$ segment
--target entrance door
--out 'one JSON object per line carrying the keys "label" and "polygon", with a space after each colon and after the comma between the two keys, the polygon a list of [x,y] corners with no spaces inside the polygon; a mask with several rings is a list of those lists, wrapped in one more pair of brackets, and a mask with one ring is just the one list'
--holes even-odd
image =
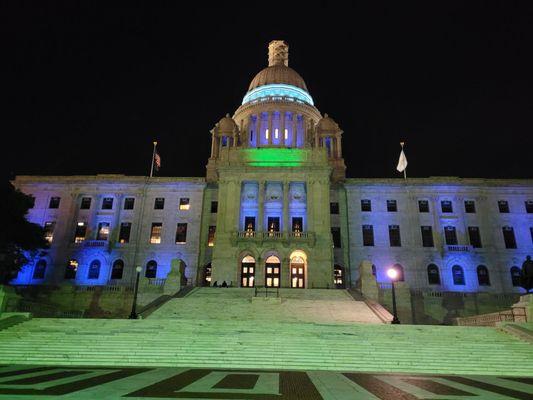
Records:
{"label": "entrance door", "polygon": [[271,256],[267,258],[265,266],[265,287],[280,287],[280,278],[281,264],[279,258],[275,256]]}
{"label": "entrance door", "polygon": [[241,266],[241,287],[254,287],[255,275],[255,260],[252,256],[247,256],[242,259]]}
{"label": "entrance door", "polygon": [[305,264],[304,260],[299,257],[294,257],[291,261],[290,270],[291,268],[291,288],[305,288]]}

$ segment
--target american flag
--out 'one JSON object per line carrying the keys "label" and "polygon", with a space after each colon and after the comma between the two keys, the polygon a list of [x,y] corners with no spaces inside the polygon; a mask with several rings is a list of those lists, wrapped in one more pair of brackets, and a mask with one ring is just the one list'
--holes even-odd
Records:
{"label": "american flag", "polygon": [[158,171],[160,169],[161,165],[161,159],[160,155],[156,152],[154,154],[154,160],[156,171]]}

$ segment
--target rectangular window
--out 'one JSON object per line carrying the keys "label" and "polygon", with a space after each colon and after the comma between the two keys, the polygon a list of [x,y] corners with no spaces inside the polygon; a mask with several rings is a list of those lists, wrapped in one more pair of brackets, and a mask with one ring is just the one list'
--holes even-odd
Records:
{"label": "rectangular window", "polygon": [[441,209],[443,213],[452,213],[453,211],[452,201],[448,200],[442,200],[441,203]]}
{"label": "rectangular window", "polygon": [[176,241],[175,239],[176,244],[184,244],[186,243],[187,235],[187,223],[179,223],[177,224],[176,235]]}
{"label": "rectangular window", "polygon": [[474,248],[482,248],[482,246],[480,234],[479,227],[471,226],[469,228],[468,226],[468,231],[470,243]]}
{"label": "rectangular window", "polygon": [[218,211],[218,201],[212,201],[211,204],[211,213],[217,213]]}
{"label": "rectangular window", "polygon": [[506,226],[502,228],[505,246],[508,249],[515,249],[517,248],[516,241],[514,233],[514,229],[511,227]]}
{"label": "rectangular window", "polygon": [[499,202],[498,200],[498,204],[499,212],[502,213],[509,213],[510,211],[509,207],[508,202],[504,200],[500,200]]}
{"label": "rectangular window", "polygon": [[250,232],[250,233],[255,231],[255,217],[253,216],[245,216],[244,225],[244,227],[245,231]]}
{"label": "rectangular window", "polygon": [[98,224],[98,228],[96,240],[103,240],[105,241],[109,239],[110,228],[110,224],[107,222],[102,222]]}
{"label": "rectangular window", "polygon": [[446,226],[444,227],[445,237],[445,241],[447,245],[457,245],[458,243],[456,231],[456,228],[452,226]]}
{"label": "rectangular window", "polygon": [[387,211],[390,212],[397,212],[397,204],[396,200],[387,200]]}
{"label": "rectangular window", "polygon": [[268,227],[268,231],[271,232],[279,232],[280,230],[280,218],[278,217],[268,217],[267,219]]}
{"label": "rectangular window", "polygon": [[292,226],[291,228],[292,232],[302,232],[303,230],[303,217],[292,217]]}
{"label": "rectangular window", "polygon": [[529,201],[525,201],[525,205],[526,213],[533,213],[533,200],[527,200]]}
{"label": "rectangular window", "polygon": [[55,226],[55,222],[49,221],[50,222],[45,222],[44,227],[44,238],[48,243],[52,243],[53,239],[53,234]]}
{"label": "rectangular window", "polygon": [[157,197],[159,198],[155,198],[154,205],[154,209],[157,210],[163,210],[164,208],[165,199],[161,197]]}
{"label": "rectangular window", "polygon": [[342,247],[341,240],[340,228],[338,227],[331,227],[331,231],[333,243],[333,247],[336,248],[340,248]]}
{"label": "rectangular window", "polygon": [[465,213],[476,213],[475,201],[471,200],[466,200],[464,201],[465,209]]}
{"label": "rectangular window", "polygon": [[428,213],[429,211],[429,204],[428,200],[420,200],[418,201],[419,211],[421,213]]}
{"label": "rectangular window", "polygon": [[213,247],[215,242],[215,240],[216,226],[209,226],[208,237],[208,245],[209,247]]}
{"label": "rectangular window", "polygon": [[374,246],[374,237],[373,226],[371,225],[362,225],[363,246]]}
{"label": "rectangular window", "polygon": [[530,227],[530,234],[532,242],[533,245],[533,227]]}
{"label": "rectangular window", "polygon": [[59,207],[61,198],[59,197],[52,197],[50,198],[49,207],[51,209],[58,209]]}
{"label": "rectangular window", "polygon": [[81,201],[80,208],[85,210],[90,209],[92,200],[92,198],[88,197],[83,197]]}
{"label": "rectangular window", "polygon": [[331,202],[330,205],[330,214],[334,214],[335,215],[339,214],[339,203],[337,202]]}
{"label": "rectangular window", "polygon": [[432,226],[421,226],[422,246],[425,247],[434,247],[434,241],[432,231]]}
{"label": "rectangular window", "polygon": [[371,200],[367,199],[362,199],[361,202],[361,211],[364,212],[371,212]]}
{"label": "rectangular window", "polygon": [[389,234],[390,246],[393,247],[399,247],[401,246],[401,242],[400,229],[398,225],[389,225]]}
{"label": "rectangular window", "polygon": [[134,208],[135,199],[131,197],[126,197],[124,201],[124,210],[133,210]]}
{"label": "rectangular window", "polygon": [[85,222],[78,222],[76,227],[74,239],[74,243],[80,243],[84,241],[86,236],[87,226]]}
{"label": "rectangular window", "polygon": [[129,243],[131,230],[131,223],[127,222],[123,222],[120,226],[119,236],[118,241],[123,244],[125,243]]}
{"label": "rectangular window", "polygon": [[75,260],[70,260],[66,267],[65,272],[64,279],[75,279],[77,271],[78,266],[78,262]]}
{"label": "rectangular window", "polygon": [[150,239],[150,243],[153,244],[159,244],[161,243],[162,231],[162,223],[152,223],[151,228]]}
{"label": "rectangular window", "polygon": [[190,209],[189,198],[180,198],[179,205],[179,209],[182,210],[188,210]]}
{"label": "rectangular window", "polygon": [[111,197],[104,197],[102,203],[102,210],[112,210],[113,206],[113,198]]}

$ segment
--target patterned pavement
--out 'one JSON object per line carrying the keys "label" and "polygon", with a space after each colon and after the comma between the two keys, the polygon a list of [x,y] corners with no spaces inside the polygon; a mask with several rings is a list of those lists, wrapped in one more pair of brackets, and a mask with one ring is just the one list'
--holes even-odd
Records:
{"label": "patterned pavement", "polygon": [[362,373],[312,371],[231,370],[215,369],[158,368],[75,367],[0,366],[0,399],[50,399],[54,398],[75,399],[175,399],[300,400],[368,400],[372,399],[389,400],[460,400],[464,399],[497,400],[510,399],[533,400],[533,377],[462,376]]}

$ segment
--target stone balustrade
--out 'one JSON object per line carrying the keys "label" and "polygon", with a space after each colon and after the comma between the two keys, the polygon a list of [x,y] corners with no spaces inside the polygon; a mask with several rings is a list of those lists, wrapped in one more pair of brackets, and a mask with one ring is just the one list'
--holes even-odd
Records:
{"label": "stone balustrade", "polygon": [[315,236],[314,232],[292,232],[270,231],[263,232],[253,231],[239,231],[234,233],[234,239],[236,242],[245,241],[255,241],[260,243],[268,241],[302,242],[309,244],[310,246],[314,246],[315,242]]}

